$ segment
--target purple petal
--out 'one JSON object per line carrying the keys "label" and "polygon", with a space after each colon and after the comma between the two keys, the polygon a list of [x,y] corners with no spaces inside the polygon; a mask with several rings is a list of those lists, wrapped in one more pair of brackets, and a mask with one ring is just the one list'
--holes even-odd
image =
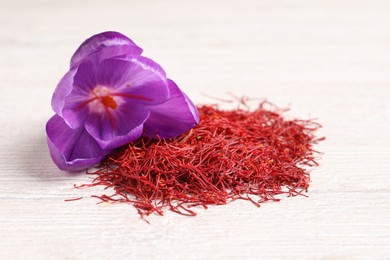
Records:
{"label": "purple petal", "polygon": [[62,115],[62,110],[65,104],[65,98],[72,92],[73,86],[74,75],[76,74],[77,70],[78,69],[72,69],[66,73],[57,85],[52,97],[51,104],[52,108],[57,115]]}
{"label": "purple petal", "polygon": [[[151,71],[158,76],[162,80],[166,81],[167,79],[166,73],[160,65],[151,59],[146,57],[140,56],[128,56],[130,55],[123,57],[116,58],[119,59],[124,60],[137,64],[139,68],[140,67],[148,71]],[[141,76],[138,80],[142,80]]]}
{"label": "purple petal", "polygon": [[149,111],[143,106],[135,105],[129,102],[130,103],[124,103],[120,105],[115,109],[107,108],[105,113],[92,113],[86,122],[85,127],[88,132],[96,141],[102,149],[113,149],[138,139],[142,134],[143,124],[149,116]]}
{"label": "purple petal", "polygon": [[191,101],[177,86],[172,80],[168,80],[171,96],[167,102],[159,105],[149,107],[150,109],[150,115],[144,126],[144,134],[150,137],[154,138],[158,137],[163,138],[171,138],[184,133],[199,123],[199,115],[197,109]]}
{"label": "purple petal", "polygon": [[71,119],[78,116],[71,113],[73,112],[68,110],[76,104],[76,102],[80,103],[84,101],[90,97],[92,88],[96,85],[96,67],[90,62],[88,61],[81,63],[79,67],[72,69],[67,73],[64,76],[58,84],[54,92],[52,99],[52,107],[55,112],[59,115],[66,118],[65,119],[68,125],[72,128],[78,128],[82,122],[77,122],[81,120]]}
{"label": "purple petal", "polygon": [[[129,55],[135,57],[139,56],[142,52],[140,48],[136,46],[123,45],[121,46],[111,46],[105,47],[95,53],[92,54],[88,56],[81,61],[89,60],[93,62],[93,64],[99,65],[98,64],[107,59],[114,58],[120,58],[126,56],[124,55]],[[73,64],[73,68],[80,64],[80,62],[78,63]]]}
{"label": "purple petal", "polygon": [[[186,102],[187,102],[188,107],[193,117],[197,125],[199,123],[200,119],[199,113],[196,107],[186,94],[184,92],[180,91],[184,97]],[[178,89],[177,85],[172,81],[173,83],[176,87]]]}
{"label": "purple petal", "polygon": [[65,103],[62,112],[62,116],[67,124],[73,129],[81,127],[85,122],[89,114],[89,110],[87,105],[88,101],[93,98],[92,94],[93,88],[97,86],[96,79],[96,68],[91,62],[87,61],[80,64],[77,71],[76,75],[74,76],[73,89],[71,93],[65,98]]}
{"label": "purple petal", "polygon": [[130,61],[111,59],[106,60],[101,63],[98,70],[98,81],[99,85],[111,87],[115,93],[139,96],[139,101],[145,101],[145,104],[151,105],[165,102],[169,96],[169,90],[167,84],[167,80],[164,72],[159,65],[151,60],[137,56]]}
{"label": "purple petal", "polygon": [[77,171],[85,169],[101,161],[109,152],[108,150],[103,150],[91,136],[86,132],[84,127],[73,129],[69,128],[68,126],[60,116],[56,115],[47,122],[46,128],[50,153],[53,160],[60,170]]}
{"label": "purple petal", "polygon": [[97,70],[96,66],[94,66],[92,62],[88,61],[84,61],[86,62],[81,63],[74,78],[74,88],[81,92],[90,93],[92,90],[97,84],[96,78]]}
{"label": "purple petal", "polygon": [[111,49],[112,55],[105,58],[116,57],[114,56],[130,54],[132,53],[128,53],[122,49],[122,51],[116,52],[116,48],[111,47],[125,46],[132,47],[133,52],[138,53],[135,55],[139,55],[142,53],[142,49],[137,46],[134,42],[124,35],[117,32],[109,31],[94,35],[83,42],[73,55],[71,59],[70,67],[73,67],[88,56],[108,47]]}

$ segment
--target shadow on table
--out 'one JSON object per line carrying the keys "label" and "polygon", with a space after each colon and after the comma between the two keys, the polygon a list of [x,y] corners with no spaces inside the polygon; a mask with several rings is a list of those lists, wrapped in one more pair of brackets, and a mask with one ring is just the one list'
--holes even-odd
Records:
{"label": "shadow on table", "polygon": [[19,168],[32,177],[48,180],[51,179],[67,178],[72,176],[84,174],[84,171],[78,172],[68,172],[59,170],[54,163],[51,158],[47,143],[45,128],[44,129],[45,124],[43,123],[35,127],[31,127],[31,129],[38,129],[38,131],[31,131],[27,132],[28,130],[25,131],[24,135],[18,137],[16,145],[18,148],[19,154],[20,156],[18,161],[20,162]]}

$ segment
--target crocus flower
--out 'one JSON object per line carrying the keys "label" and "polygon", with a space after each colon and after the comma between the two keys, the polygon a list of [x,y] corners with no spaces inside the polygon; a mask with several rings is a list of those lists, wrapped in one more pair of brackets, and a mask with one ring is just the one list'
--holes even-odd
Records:
{"label": "crocus flower", "polygon": [[93,36],[85,41],[76,51],[71,60],[70,69],[59,82],[52,97],[52,107],[56,114],[48,122],[46,128],[50,153],[55,164],[62,170],[75,171],[87,168],[99,162],[112,150],[135,140],[144,135],[154,138],[170,138],[182,134],[196,125],[199,121],[198,111],[191,101],[178,87],[173,81],[167,78],[163,69],[151,59],[141,56],[142,50],[135,43],[125,36],[116,32],[105,32]]}

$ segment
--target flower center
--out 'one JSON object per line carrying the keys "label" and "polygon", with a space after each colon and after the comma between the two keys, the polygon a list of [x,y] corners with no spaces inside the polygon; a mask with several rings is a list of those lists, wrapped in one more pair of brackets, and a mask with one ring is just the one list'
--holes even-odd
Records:
{"label": "flower center", "polygon": [[122,104],[126,102],[125,99],[133,99],[147,101],[152,101],[151,99],[146,97],[142,95],[127,93],[116,93],[110,92],[108,88],[103,86],[96,86],[92,91],[90,98],[79,104],[75,109],[78,110],[88,105],[90,112],[99,113],[110,113],[110,109],[116,109]]}
{"label": "flower center", "polygon": [[116,109],[118,106],[118,102],[120,102],[121,97],[113,97],[116,95],[112,93],[111,94],[107,87],[99,86],[97,86],[93,89],[92,94],[92,98],[87,101],[88,103],[89,108],[91,112],[101,113],[108,112],[108,109]]}
{"label": "flower center", "polygon": [[114,109],[116,109],[118,105],[117,104],[113,98],[112,96],[104,96],[100,98],[102,104],[107,107]]}

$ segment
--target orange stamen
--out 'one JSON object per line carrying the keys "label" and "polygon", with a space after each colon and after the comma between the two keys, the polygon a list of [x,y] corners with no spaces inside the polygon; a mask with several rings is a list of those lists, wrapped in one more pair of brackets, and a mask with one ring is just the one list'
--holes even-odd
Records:
{"label": "orange stamen", "polygon": [[103,96],[102,98],[101,96],[101,101],[104,106],[107,107],[112,108],[110,109],[115,109],[117,108],[117,104],[113,98],[112,96]]}

